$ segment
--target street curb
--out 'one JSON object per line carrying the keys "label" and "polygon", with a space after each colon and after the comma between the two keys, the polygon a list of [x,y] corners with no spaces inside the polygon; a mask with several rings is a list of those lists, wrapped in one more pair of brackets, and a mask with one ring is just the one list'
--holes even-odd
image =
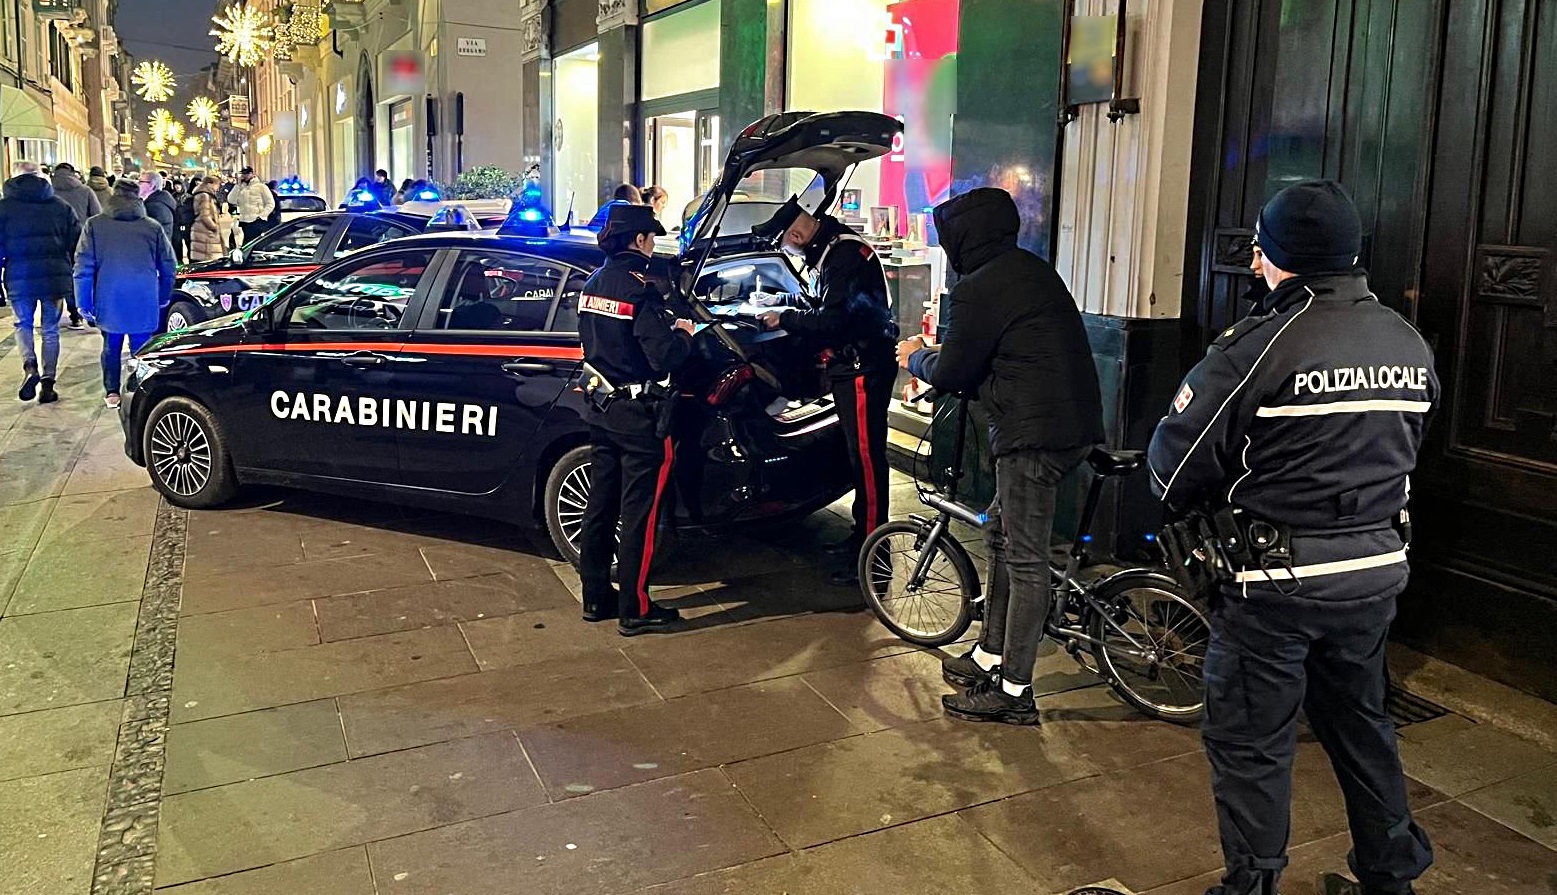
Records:
{"label": "street curb", "polygon": [[101,828],[91,895],[149,895],[154,887],[156,855],[172,691],[177,622],[180,605],[188,514],[163,500],[159,504],[127,678],[126,701],[108,785],[106,809]]}

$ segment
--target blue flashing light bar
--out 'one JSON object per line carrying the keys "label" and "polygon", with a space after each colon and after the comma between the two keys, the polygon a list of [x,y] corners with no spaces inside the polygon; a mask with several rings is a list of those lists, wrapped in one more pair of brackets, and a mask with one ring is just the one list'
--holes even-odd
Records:
{"label": "blue flashing light bar", "polygon": [[376,195],[370,190],[364,189],[353,192],[348,199],[347,206],[354,209],[376,209],[381,207]]}
{"label": "blue flashing light bar", "polygon": [[553,231],[553,221],[549,211],[541,201],[527,190],[516,203],[498,232],[502,235],[530,237],[549,237]]}

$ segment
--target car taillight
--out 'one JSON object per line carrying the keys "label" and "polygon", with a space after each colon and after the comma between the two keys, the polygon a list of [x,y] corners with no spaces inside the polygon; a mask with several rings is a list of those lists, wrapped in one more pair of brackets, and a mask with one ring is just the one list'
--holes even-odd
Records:
{"label": "car taillight", "polygon": [[707,402],[712,406],[722,406],[728,403],[740,388],[753,380],[755,375],[751,365],[741,365],[724,374],[714,385],[707,396]]}

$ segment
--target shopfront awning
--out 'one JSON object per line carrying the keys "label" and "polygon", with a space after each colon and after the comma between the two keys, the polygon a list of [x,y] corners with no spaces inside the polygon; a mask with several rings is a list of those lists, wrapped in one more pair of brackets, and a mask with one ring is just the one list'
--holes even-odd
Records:
{"label": "shopfront awning", "polygon": [[52,111],[23,90],[12,86],[0,85],[0,136],[8,138],[52,141],[56,139],[56,130]]}

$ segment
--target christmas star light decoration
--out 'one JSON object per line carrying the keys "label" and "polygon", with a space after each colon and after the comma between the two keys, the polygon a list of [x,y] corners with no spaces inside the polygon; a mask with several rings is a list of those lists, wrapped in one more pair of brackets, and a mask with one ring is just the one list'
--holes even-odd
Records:
{"label": "christmas star light decoration", "polygon": [[165,130],[169,124],[175,123],[172,114],[165,108],[157,108],[150,114],[148,131],[150,139],[160,141],[164,139]]}
{"label": "christmas star light decoration", "polygon": [[219,107],[214,100],[205,96],[198,96],[190,102],[186,110],[188,116],[192,123],[201,129],[210,130],[219,119],[220,111]]}
{"label": "christmas star light decoration", "polygon": [[183,151],[189,154],[198,154],[203,148],[203,141],[199,136],[191,135],[184,139],[182,143],[182,147]]}
{"label": "christmas star light decoration", "polygon": [[158,138],[154,138],[147,143],[147,150],[154,155],[159,155],[167,148],[165,142]]}
{"label": "christmas star light decoration", "polygon": [[170,120],[163,127],[162,133],[160,135],[163,141],[171,145],[182,143],[185,136],[185,130],[182,124],[175,120]]}
{"label": "christmas star light decoration", "polygon": [[156,103],[164,102],[172,98],[176,84],[174,74],[168,66],[161,61],[149,60],[140,63],[132,72],[131,80],[136,93],[145,101]]}
{"label": "christmas star light decoration", "polygon": [[252,6],[235,4],[229,6],[221,13],[212,18],[214,27],[209,34],[217,38],[216,51],[234,64],[244,67],[255,67],[263,60],[272,47],[274,39],[274,30],[272,22],[266,14]]}

